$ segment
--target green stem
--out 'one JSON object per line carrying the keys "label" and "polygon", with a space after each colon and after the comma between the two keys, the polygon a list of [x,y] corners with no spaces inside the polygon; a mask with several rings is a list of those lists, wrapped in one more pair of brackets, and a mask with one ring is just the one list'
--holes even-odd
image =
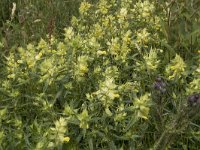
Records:
{"label": "green stem", "polygon": [[157,142],[154,144],[153,149],[154,150],[165,150],[167,146],[170,142],[171,140],[172,134],[167,131],[164,131]]}
{"label": "green stem", "polygon": [[[183,108],[183,111],[180,111],[179,115],[178,113],[177,115],[172,121],[169,125],[170,128],[167,128],[161,135],[157,142],[154,144],[153,149],[154,150],[165,150],[167,146],[168,145],[169,145],[172,140],[176,135],[177,133],[176,134],[177,128],[178,130],[180,124],[184,123],[184,121],[183,121],[186,117],[187,112],[187,108]],[[176,132],[172,132],[173,131],[174,131]]]}

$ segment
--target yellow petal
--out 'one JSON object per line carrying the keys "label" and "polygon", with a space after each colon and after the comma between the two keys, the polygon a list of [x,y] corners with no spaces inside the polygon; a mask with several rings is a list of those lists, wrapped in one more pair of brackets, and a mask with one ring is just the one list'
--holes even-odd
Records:
{"label": "yellow petal", "polygon": [[65,142],[69,142],[70,140],[70,138],[68,137],[64,137],[63,141]]}

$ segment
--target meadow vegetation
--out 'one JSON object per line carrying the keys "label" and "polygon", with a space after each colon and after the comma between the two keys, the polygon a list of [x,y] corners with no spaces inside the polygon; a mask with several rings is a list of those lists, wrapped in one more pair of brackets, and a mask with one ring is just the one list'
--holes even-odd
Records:
{"label": "meadow vegetation", "polygon": [[84,149],[95,150],[102,149],[119,150],[150,149],[154,150],[177,149],[199,149],[200,141],[200,116],[199,112],[200,102],[200,14],[199,10],[200,4],[199,0],[118,0],[60,0],[56,1],[38,0],[0,0],[1,11],[0,16],[0,119],[0,149],[30,149],[39,150],[54,149],[63,150],[67,149],[72,150]]}

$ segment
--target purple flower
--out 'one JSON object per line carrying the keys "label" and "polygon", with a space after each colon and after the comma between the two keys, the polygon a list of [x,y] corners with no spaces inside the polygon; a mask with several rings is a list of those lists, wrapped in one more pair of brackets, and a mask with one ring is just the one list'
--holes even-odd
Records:
{"label": "purple flower", "polygon": [[189,106],[194,106],[198,104],[200,104],[200,94],[198,93],[193,93],[192,95],[188,96],[188,102]]}
{"label": "purple flower", "polygon": [[163,79],[159,77],[157,78],[156,78],[155,82],[153,84],[153,88],[158,91],[162,93],[165,93],[166,91],[166,84],[163,80]]}

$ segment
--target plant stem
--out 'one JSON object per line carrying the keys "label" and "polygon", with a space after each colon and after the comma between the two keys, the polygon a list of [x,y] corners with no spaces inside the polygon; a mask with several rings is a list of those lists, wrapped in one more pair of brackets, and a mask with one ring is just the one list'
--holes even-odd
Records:
{"label": "plant stem", "polygon": [[184,124],[184,119],[188,117],[186,117],[187,111],[187,106],[185,109],[183,106],[183,110],[179,112],[175,118],[173,119],[171,123],[169,123],[169,127],[171,127],[166,129],[165,130],[161,135],[157,142],[154,144],[153,149],[154,150],[165,150],[168,144],[170,144],[170,143],[174,137],[175,137],[177,133],[177,129],[179,128],[179,125]]}
{"label": "plant stem", "polygon": [[163,132],[158,141],[154,144],[153,149],[154,150],[165,150],[165,149],[170,142],[171,141],[172,133],[169,133],[167,129],[166,131]]}

